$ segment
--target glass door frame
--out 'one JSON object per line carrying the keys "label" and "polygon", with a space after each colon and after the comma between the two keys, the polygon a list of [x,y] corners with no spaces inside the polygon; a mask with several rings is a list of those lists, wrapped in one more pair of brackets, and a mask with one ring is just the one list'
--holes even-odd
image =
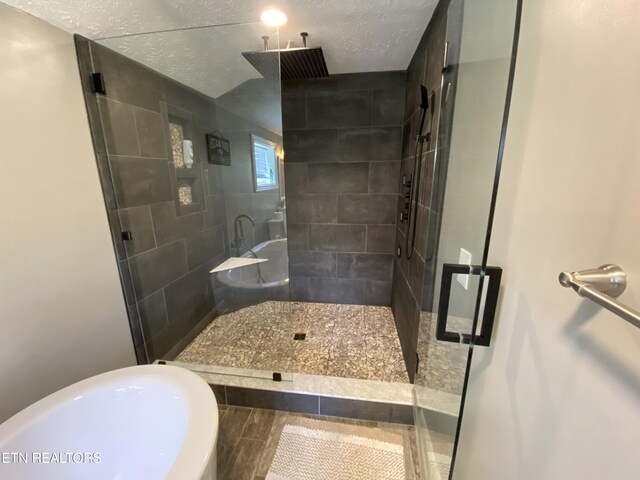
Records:
{"label": "glass door frame", "polygon": [[[489,267],[487,263],[504,152],[516,66],[522,11],[522,0],[515,0],[514,24],[506,87],[493,181],[490,194],[487,225],[482,252],[481,264],[469,269],[469,273],[477,276],[477,282],[470,335],[459,334],[457,342],[468,345],[458,412],[448,477],[450,480],[454,478],[454,470],[464,413],[464,409],[471,370],[474,346],[478,345],[489,346],[494,317],[480,321],[485,304],[485,298],[487,283],[484,279],[497,267]],[[455,59],[459,61],[462,38],[462,24],[464,20],[464,5],[467,0],[451,0],[448,6],[446,35],[445,60],[441,83],[441,92],[447,87],[445,83],[446,69],[450,60]],[[427,440],[421,432],[420,428],[421,414],[424,409],[419,403],[417,390],[420,386],[414,385],[414,413],[421,477],[425,479],[430,460],[423,455],[428,453],[425,448]],[[451,39],[449,25],[450,19],[449,14],[451,9],[460,8],[459,14],[458,39]],[[441,93],[439,107],[438,129],[440,128],[446,93]],[[438,325],[438,330],[445,332],[448,304],[443,307],[445,325]],[[437,239],[435,256],[439,254],[437,248],[441,240],[441,230],[435,230],[435,235]],[[441,297],[449,298],[449,291],[441,292]],[[495,282],[490,280],[496,297],[497,291]],[[436,285],[443,281],[444,276],[435,279]],[[454,93],[457,89],[457,77],[453,86]],[[436,148],[436,162],[441,152]],[[448,264],[449,269],[455,269],[456,265]],[[443,184],[446,191],[447,180],[446,176]],[[495,309],[495,302],[487,310]],[[460,270],[464,270],[465,266],[460,265]],[[457,341],[450,337],[448,341]],[[442,217],[447,214],[443,210]],[[479,325],[482,331],[478,332]]]}
{"label": "glass door frame", "polygon": [[[110,138],[108,113],[105,107],[106,103],[112,101],[111,96],[119,89],[129,88],[127,84],[118,84],[117,72],[107,66],[98,67],[100,63],[93,48],[108,49],[122,56],[117,46],[119,42],[144,41],[158,34],[166,36],[175,36],[179,48],[179,41],[184,34],[207,35],[211,32],[229,32],[235,34],[234,30],[240,30],[238,34],[243,38],[247,38],[252,42],[256,36],[255,50],[259,50],[258,45],[262,44],[257,30],[268,30],[273,44],[271,50],[277,52],[276,60],[277,68],[277,80],[270,78],[265,80],[268,84],[267,89],[277,97],[277,106],[280,117],[280,130],[282,126],[282,113],[281,102],[282,88],[279,69],[279,28],[266,26],[260,21],[218,25],[205,25],[197,27],[147,32],[136,34],[89,40],[78,37],[78,48],[81,72],[84,80],[88,81],[98,75],[103,81],[103,90],[96,90],[94,85],[85,85],[85,96],[98,157],[99,171],[103,186],[104,199],[112,198],[114,204],[107,207],[112,234],[112,239],[116,252],[121,252],[118,260],[121,280],[127,301],[130,326],[138,355],[138,363],[175,363],[195,371],[236,376],[249,376],[259,378],[275,378],[276,372],[280,380],[292,380],[293,375],[289,369],[281,369],[275,365],[266,369],[235,368],[212,365],[206,365],[169,360],[166,354],[154,354],[148,340],[152,337],[146,330],[139,302],[156,292],[142,298],[140,293],[134,288],[135,283],[131,263],[133,255],[127,255],[125,245],[127,238],[121,236],[129,229],[125,226],[119,213],[119,209],[139,207],[119,203],[115,191],[115,186],[119,181],[121,189],[124,183],[119,180],[111,165],[110,157],[122,155],[109,151],[108,147]],[[229,109],[230,105],[227,99],[221,107],[217,101],[224,96],[226,92],[219,95],[214,99],[216,108],[207,113],[207,118],[211,116],[216,127],[215,131],[229,129],[246,138],[248,146],[251,138],[251,134],[239,130],[240,127],[225,125],[218,127],[221,123],[242,123],[237,121],[236,117],[240,117],[242,112],[234,112]],[[206,169],[219,166],[208,164],[206,154],[193,165],[194,170],[203,168],[204,172],[199,178],[202,183],[201,194],[204,198],[213,193],[203,185],[208,179]],[[158,112],[163,118],[163,122],[177,113],[169,107],[170,102],[168,92],[166,98],[162,95]],[[180,82],[167,76],[152,66],[143,64],[136,67],[151,70],[157,74],[160,83],[164,84],[169,81]],[[217,303],[215,307],[209,306],[207,314],[199,321],[198,326],[207,319],[214,318],[225,311],[219,312]],[[177,339],[169,353],[171,354],[179,348],[183,348],[189,343],[182,345],[189,333]],[[171,104],[180,114],[184,110],[186,117],[192,116],[195,124],[195,113],[187,111],[185,105]],[[206,286],[207,292],[213,291],[213,286],[215,273],[209,273]],[[170,168],[172,163],[170,143],[168,139],[168,131],[164,131],[165,140],[167,140],[167,152]],[[174,171],[171,167],[172,186],[174,197],[173,201],[178,201]],[[230,235],[225,233],[225,249],[233,255],[233,250],[230,245]],[[194,213],[207,215],[207,208],[211,208],[208,199],[202,201],[204,210]],[[204,139],[204,132],[199,132],[206,126],[200,123],[194,134],[198,134],[198,140]],[[132,103],[126,103],[126,108],[145,110],[145,107]],[[247,44],[237,45],[237,56],[241,59],[242,49],[247,49]],[[237,73],[238,78],[241,83],[247,79],[246,72]],[[290,324],[292,317],[288,309],[282,314]],[[292,350],[283,352],[283,357],[292,357]],[[218,119],[218,110],[224,110],[223,116],[225,120]],[[125,55],[126,60],[137,63],[130,55]],[[251,178],[251,168],[246,168],[247,177]],[[206,125],[207,133],[211,132],[212,125]],[[116,96],[112,99],[117,102],[125,103]],[[194,88],[181,84],[196,94]],[[256,127],[254,133],[260,135],[260,129]],[[199,107],[209,109],[208,105],[203,104]],[[179,220],[184,213],[177,213]],[[247,67],[253,71],[253,67],[247,63]],[[216,301],[220,300],[224,294],[220,294]],[[236,150],[240,151],[240,145],[236,145]],[[158,248],[166,244],[157,243]],[[183,277],[192,273],[190,269]],[[205,220],[203,229],[208,228]],[[96,72],[96,69],[103,69],[103,72]],[[249,167],[252,161],[247,157]],[[226,223],[234,220],[226,218]],[[100,156],[105,158],[102,164]],[[256,71],[256,78],[261,78]],[[242,58],[243,66],[246,60]],[[225,44],[218,47],[225,48]],[[187,211],[184,215],[192,213]],[[258,125],[258,119],[254,121]],[[248,30],[243,33],[242,29]],[[149,45],[156,43],[152,41]],[[224,231],[228,232],[226,226]]]}

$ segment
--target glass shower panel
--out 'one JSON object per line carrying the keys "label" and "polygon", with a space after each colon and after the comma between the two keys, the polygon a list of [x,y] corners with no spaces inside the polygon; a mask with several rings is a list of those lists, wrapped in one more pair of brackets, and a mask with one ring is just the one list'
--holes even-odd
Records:
{"label": "glass shower panel", "polygon": [[[455,447],[463,408],[469,361],[482,321],[485,293],[488,284],[486,258],[490,227],[490,215],[501,155],[500,151],[511,79],[513,41],[517,17],[518,0],[451,0],[448,9],[446,23],[446,47],[438,99],[439,114],[436,149],[431,166],[433,182],[432,211],[428,226],[427,270],[419,331],[418,348],[419,364],[415,382],[416,430],[423,478],[436,479],[454,478]],[[473,275],[452,273],[455,264],[477,266]],[[446,337],[437,333],[438,321],[446,330]],[[444,282],[445,276],[451,279],[450,286]]]}
{"label": "glass shower panel", "polygon": [[[271,377],[276,372],[285,380],[290,379],[294,329],[289,304],[285,196],[281,165],[283,154],[278,32],[260,22],[156,32],[105,39],[91,44],[93,68],[104,77],[105,92],[96,96],[107,150],[108,173],[118,210],[112,226],[123,243],[122,274],[128,278],[134,313],[139,318],[148,362],[160,360],[181,362],[193,369],[226,374]],[[246,52],[261,52],[260,72],[244,57]],[[264,36],[268,36],[268,51],[264,51]]]}

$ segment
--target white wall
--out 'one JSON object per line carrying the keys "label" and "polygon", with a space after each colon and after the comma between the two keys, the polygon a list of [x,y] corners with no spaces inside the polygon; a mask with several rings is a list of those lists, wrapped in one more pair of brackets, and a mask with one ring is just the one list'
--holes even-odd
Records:
{"label": "white wall", "polygon": [[640,310],[640,88],[640,4],[634,0],[538,0],[525,2],[515,86],[490,261],[504,268],[501,308],[491,349],[476,348],[455,476],[456,480],[638,479],[638,450],[640,446],[640,330],[561,287],[557,279],[560,270],[589,268],[610,262],[619,263],[628,273],[629,287],[620,300]]}
{"label": "white wall", "polygon": [[72,35],[0,3],[0,154],[2,170],[0,177],[0,220],[2,240],[0,257],[0,421],[55,390],[97,373],[134,364],[133,348],[101,191],[81,88]]}

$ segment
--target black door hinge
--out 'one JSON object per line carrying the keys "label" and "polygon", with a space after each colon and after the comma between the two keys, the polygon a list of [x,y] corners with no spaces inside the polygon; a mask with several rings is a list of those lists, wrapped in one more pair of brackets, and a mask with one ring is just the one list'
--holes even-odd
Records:
{"label": "black door hinge", "polygon": [[91,82],[92,88],[94,93],[99,94],[106,95],[106,88],[103,75],[102,73],[91,73]]}

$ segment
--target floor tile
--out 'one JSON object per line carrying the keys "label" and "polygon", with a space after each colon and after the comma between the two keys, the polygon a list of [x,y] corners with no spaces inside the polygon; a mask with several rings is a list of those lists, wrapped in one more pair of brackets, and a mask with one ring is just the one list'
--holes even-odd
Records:
{"label": "floor tile", "polygon": [[[306,302],[268,301],[219,316],[179,354],[176,360],[190,363],[262,370],[268,370],[407,383],[408,379],[391,309],[387,307]],[[294,333],[305,333],[305,340],[293,340]]]}
{"label": "floor tile", "polygon": [[251,413],[251,409],[241,407],[229,406],[226,411],[219,425],[218,446],[218,468],[219,478],[224,478],[223,474],[228,468],[232,460],[233,453],[241,437],[245,424]]}
{"label": "floor tile", "polygon": [[262,452],[266,443],[260,440],[241,438],[233,451],[229,460],[229,464],[219,480],[252,480],[259,464]]}
{"label": "floor tile", "polygon": [[[269,410],[253,409],[250,416],[245,422],[244,431],[232,450],[225,453],[228,458],[219,458],[219,462],[223,462],[227,466],[219,480],[229,480],[244,479],[261,480],[266,477],[277,448],[284,425],[289,422],[295,423],[297,418],[303,417],[323,421],[374,428],[394,433],[402,437],[405,457],[405,468],[407,480],[415,480],[420,478],[416,444],[415,429],[410,425],[372,421],[322,415],[302,414]],[[225,431],[221,430],[221,435],[225,435]],[[221,429],[226,428],[222,424]]]}
{"label": "floor tile", "polygon": [[245,425],[244,431],[243,431],[241,436],[244,438],[260,440],[266,441],[269,437],[275,416],[276,411],[272,410],[257,409],[253,409]]}

